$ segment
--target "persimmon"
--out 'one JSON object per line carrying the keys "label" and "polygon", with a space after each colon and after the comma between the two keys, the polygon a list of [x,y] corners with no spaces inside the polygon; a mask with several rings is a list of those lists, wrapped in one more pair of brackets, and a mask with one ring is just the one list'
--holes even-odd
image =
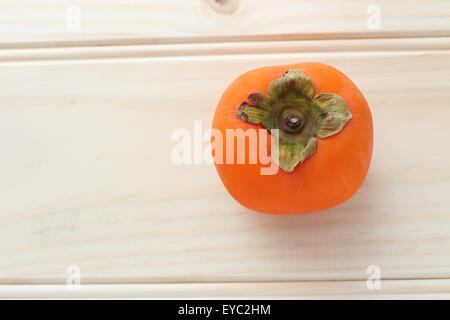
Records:
{"label": "persimmon", "polygon": [[[371,160],[373,141],[373,127],[370,109],[363,95],[353,82],[341,72],[334,68],[320,63],[302,63],[290,65],[265,67],[247,72],[238,77],[225,91],[215,111],[212,128],[223,136],[222,146],[213,139],[213,152],[216,168],[227,190],[243,206],[258,212],[274,214],[298,214],[323,210],[338,205],[351,197],[361,186],[366,176]],[[267,175],[261,174],[261,168],[268,165],[260,162],[254,163],[223,162],[217,155],[228,152],[226,145],[231,138],[227,134],[227,130],[240,130],[258,129],[255,134],[259,137],[264,132],[272,133],[265,146],[274,147],[277,155],[275,163],[278,167],[276,173]],[[245,153],[251,152],[248,142],[245,146]],[[272,142],[275,131],[277,140]],[[274,157],[273,151],[269,156]],[[233,151],[238,151],[235,146]]]}

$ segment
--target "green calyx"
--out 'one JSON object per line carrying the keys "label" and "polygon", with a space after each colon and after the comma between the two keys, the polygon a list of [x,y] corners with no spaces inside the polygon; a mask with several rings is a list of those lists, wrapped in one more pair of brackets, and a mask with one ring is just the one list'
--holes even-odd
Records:
{"label": "green calyx", "polygon": [[272,81],[268,88],[268,94],[262,93],[251,93],[248,98],[249,102],[243,102],[236,112],[237,117],[248,123],[263,125],[269,132],[274,129],[278,129],[278,166],[286,172],[292,172],[297,165],[315,153],[317,146],[317,138],[324,138],[338,133],[352,116],[343,99],[337,95],[330,93],[322,93],[314,96],[314,85],[310,78],[298,70],[289,70],[280,78]]}

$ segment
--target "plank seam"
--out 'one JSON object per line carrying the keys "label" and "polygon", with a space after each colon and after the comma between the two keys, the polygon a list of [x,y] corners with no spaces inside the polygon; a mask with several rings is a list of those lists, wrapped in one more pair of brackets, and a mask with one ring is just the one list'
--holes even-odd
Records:
{"label": "plank seam", "polygon": [[[259,280],[237,281],[233,280],[229,281],[162,281],[155,282],[147,281],[131,281],[125,282],[93,281],[85,282],[81,281],[81,284],[86,286],[93,285],[162,285],[183,284],[190,285],[213,284],[254,284],[263,283],[267,284],[286,283],[339,283],[350,282],[354,283],[367,282],[366,277],[361,279],[306,279],[298,280],[294,279],[290,280]],[[395,281],[399,282],[410,281],[450,281],[449,277],[445,276],[446,277],[408,277],[402,278],[384,277],[379,280],[386,281]],[[40,286],[41,285],[65,285],[64,282],[59,281],[35,282],[28,282],[10,281],[0,280],[0,286],[9,285],[19,286],[26,285]]]}
{"label": "plank seam", "polygon": [[387,31],[383,32],[326,33],[292,34],[262,35],[229,36],[207,37],[182,37],[160,38],[139,38],[117,39],[75,40],[38,41],[34,42],[10,42],[0,43],[0,49],[64,48],[71,47],[113,46],[130,46],[143,45],[166,44],[189,44],[212,43],[239,42],[255,42],[278,41],[298,41],[321,40],[347,40],[370,39],[396,39],[419,38],[450,37],[450,31],[427,31],[399,32]]}
{"label": "plank seam", "polygon": [[428,51],[433,52],[450,50],[450,37],[441,37],[439,38],[382,39],[346,40],[324,40],[302,41],[282,41],[258,43],[252,42],[233,42],[220,44],[214,43],[207,44],[157,45],[131,46],[83,47],[49,48],[0,50],[0,62],[36,61],[51,60],[76,60],[122,58],[176,57],[188,57],[238,55],[243,56],[267,54],[340,53],[385,52],[407,52]]}

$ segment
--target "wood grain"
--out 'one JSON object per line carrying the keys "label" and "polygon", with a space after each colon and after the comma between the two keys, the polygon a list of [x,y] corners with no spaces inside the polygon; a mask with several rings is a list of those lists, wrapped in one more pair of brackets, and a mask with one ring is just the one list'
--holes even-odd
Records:
{"label": "wood grain", "polygon": [[[223,7],[214,1],[200,0],[136,0],[130,1],[114,0],[106,2],[98,0],[74,0],[70,1],[50,0],[29,1],[3,0],[0,4],[0,46],[5,48],[35,46],[46,46],[51,47],[98,43],[105,44],[112,43],[127,44],[188,42],[237,40],[267,40],[345,38],[395,37],[414,36],[450,36],[450,2],[443,0],[420,1],[364,0],[350,0],[335,2],[324,0],[276,0],[264,1],[258,0],[222,1]],[[370,22],[378,12],[381,19],[379,26]]]}
{"label": "wood grain", "polygon": [[[83,284],[113,283],[293,281],[365,280],[368,265],[380,265],[383,279],[450,278],[450,204],[447,197],[450,187],[450,154],[447,149],[450,134],[448,102],[450,98],[450,50],[416,50],[266,53],[175,56],[128,57],[121,55],[106,59],[98,59],[92,56],[77,60],[75,54],[66,59],[48,59],[41,61],[5,61],[0,63],[0,169],[0,282],[4,284],[64,284],[68,265],[77,265],[81,268]],[[365,93],[373,112],[375,127],[375,152],[368,179],[361,190],[350,200],[337,208],[320,213],[281,217],[253,213],[238,205],[227,193],[210,165],[175,165],[170,161],[171,133],[178,128],[193,129],[193,121],[200,120],[205,128],[209,127],[214,108],[224,88],[240,73],[259,66],[291,63],[303,61],[319,61],[333,65],[348,74]]]}

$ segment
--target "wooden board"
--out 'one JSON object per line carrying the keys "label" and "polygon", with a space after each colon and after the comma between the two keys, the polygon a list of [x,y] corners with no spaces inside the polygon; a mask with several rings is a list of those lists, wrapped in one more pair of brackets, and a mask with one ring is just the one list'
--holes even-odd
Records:
{"label": "wooden board", "polygon": [[[448,298],[450,293],[450,201],[450,154],[446,147],[450,138],[450,66],[449,7],[447,1],[412,2],[411,8],[400,2],[382,1],[383,30],[368,32],[365,28],[367,3],[351,1],[335,4],[292,1],[241,1],[234,14],[218,14],[206,1],[136,1],[136,6],[126,6],[120,1],[112,1],[107,7],[95,1],[74,1],[84,12],[83,32],[67,32],[63,23],[66,3],[5,1],[0,6],[10,10],[0,28],[0,297],[166,297],[307,298]],[[193,132],[195,123],[209,129],[214,109],[225,87],[238,75],[256,67],[317,60],[335,66],[347,74],[363,91],[372,109],[375,128],[374,156],[367,180],[359,192],[343,205],[320,213],[292,216],[273,216],[254,213],[240,206],[227,193],[211,164],[174,165],[170,157],[174,144],[170,134],[182,127]],[[380,267],[383,288],[377,291],[366,288],[368,266]],[[70,268],[80,268],[82,289],[66,291]],[[278,27],[269,28],[260,21],[266,16]],[[307,10],[294,19],[296,6]],[[147,14],[157,20],[146,20]]]}
{"label": "wooden board", "polygon": [[[386,278],[450,277],[450,239],[446,236],[449,224],[450,154],[442,149],[450,137],[448,99],[449,51],[409,51],[373,53],[227,55],[206,57],[135,58],[4,63],[0,65],[0,80],[3,84],[1,128],[2,208],[0,266],[4,282],[61,282],[66,278],[65,271],[68,265],[77,264],[83,269],[83,281],[89,283],[119,281],[206,281],[349,280],[365,278],[367,265],[380,265]],[[323,213],[284,217],[255,214],[236,204],[225,191],[211,165],[175,165],[170,161],[171,133],[178,128],[192,129],[195,121],[202,121],[204,129],[209,127],[214,107],[223,89],[238,74],[257,66],[316,60],[331,64],[346,72],[364,91],[372,108],[375,124],[375,152],[369,176],[362,190],[344,205]],[[422,74],[433,74],[425,82]]]}
{"label": "wooden board", "polygon": [[15,299],[19,298],[36,299],[42,298],[51,299],[67,298],[72,299],[96,299],[100,297],[107,299],[250,299],[347,299],[404,299],[408,300],[421,299],[450,299],[450,280],[384,280],[380,290],[368,290],[365,281],[297,282],[250,282],[228,283],[199,283],[123,284],[83,285],[77,287],[58,285],[6,285],[0,286],[0,299]]}
{"label": "wooden board", "polygon": [[41,0],[37,1],[23,0],[3,0],[0,5],[0,47],[51,46],[98,43],[125,43],[129,44],[178,42],[219,41],[234,39],[247,40],[251,39],[264,40],[268,38],[275,39],[345,38],[352,37],[363,38],[372,37],[425,36],[450,35],[450,3],[446,0],[414,1],[368,0],[349,0],[336,2],[323,0],[219,0],[136,0],[130,1],[114,0],[106,2],[98,0],[74,0],[69,2],[57,0]]}

